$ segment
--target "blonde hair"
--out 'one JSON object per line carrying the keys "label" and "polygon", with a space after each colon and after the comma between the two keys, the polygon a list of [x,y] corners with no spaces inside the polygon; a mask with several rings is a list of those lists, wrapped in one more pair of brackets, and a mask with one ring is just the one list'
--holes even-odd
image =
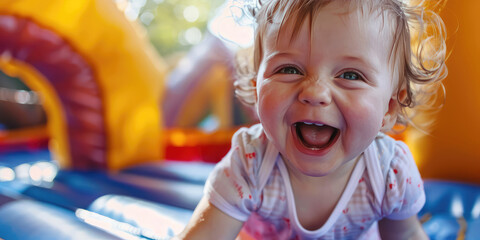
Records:
{"label": "blonde hair", "polygon": [[[398,77],[397,94],[397,101],[401,107],[397,115],[396,123],[405,126],[409,124],[416,125],[413,121],[418,112],[429,112],[439,108],[438,91],[445,91],[441,82],[447,75],[447,68],[445,64],[446,56],[446,35],[444,23],[437,13],[444,6],[445,2],[434,0],[430,1],[424,0],[344,0],[345,4],[367,10],[371,13],[376,10],[380,10],[393,19],[393,44],[390,57],[393,61],[393,66],[394,77]],[[237,69],[238,77],[235,82],[235,92],[237,96],[244,104],[252,106],[256,100],[256,86],[255,81],[263,55],[263,35],[271,23],[280,24],[280,30],[287,21],[294,20],[294,30],[292,37],[296,36],[296,32],[306,19],[312,20],[318,10],[327,4],[336,0],[258,0],[257,7],[249,9],[257,24],[253,52],[247,55],[241,55],[237,61]],[[402,100],[399,92],[405,88],[406,95]],[[443,94],[440,103],[442,104],[446,94]],[[421,126],[427,126],[428,123]]]}

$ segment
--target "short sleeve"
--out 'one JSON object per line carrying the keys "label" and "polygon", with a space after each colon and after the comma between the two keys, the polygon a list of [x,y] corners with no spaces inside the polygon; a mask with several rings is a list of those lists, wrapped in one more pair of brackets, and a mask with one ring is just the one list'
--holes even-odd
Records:
{"label": "short sleeve", "polygon": [[382,213],[384,217],[394,220],[402,220],[417,214],[421,209],[425,203],[425,195],[423,183],[420,174],[410,151],[406,145],[403,142],[397,141],[394,152],[394,156],[387,171],[386,178],[386,190],[382,205]]}
{"label": "short sleeve", "polygon": [[258,208],[259,204],[259,196],[257,174],[263,153],[262,149],[258,145],[255,131],[251,129],[242,128],[233,136],[231,149],[225,157],[217,164],[207,180],[204,191],[204,193],[209,202],[228,215],[240,221],[246,221],[252,212]]}

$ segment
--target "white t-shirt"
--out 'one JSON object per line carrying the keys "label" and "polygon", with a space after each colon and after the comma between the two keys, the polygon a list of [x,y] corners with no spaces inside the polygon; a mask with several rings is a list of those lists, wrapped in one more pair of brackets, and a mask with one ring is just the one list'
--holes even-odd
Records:
{"label": "white t-shirt", "polygon": [[205,186],[205,194],[209,201],[223,212],[236,219],[245,222],[243,230],[256,239],[379,239],[377,221],[383,218],[396,219],[405,219],[419,213],[425,202],[425,195],[423,187],[423,182],[408,147],[403,143],[381,133],[376,138],[365,151],[357,162],[346,187],[332,213],[323,226],[315,230],[308,230],[302,227],[297,217],[294,198],[287,169],[279,153],[266,137],[260,124],[247,128],[242,128],[233,136],[231,150],[217,165],[209,177]]}

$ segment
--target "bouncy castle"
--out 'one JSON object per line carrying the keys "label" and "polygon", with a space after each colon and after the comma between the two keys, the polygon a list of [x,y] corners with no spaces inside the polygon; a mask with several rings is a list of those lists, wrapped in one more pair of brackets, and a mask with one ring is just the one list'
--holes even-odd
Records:
{"label": "bouncy castle", "polygon": [[[0,239],[169,239],[184,229],[203,193],[203,186],[214,166],[228,151],[233,133],[239,128],[256,122],[254,115],[238,103],[233,94],[234,60],[240,46],[248,46],[251,27],[239,25],[231,35],[221,33],[220,25],[232,20],[236,1],[228,1],[218,9],[202,40],[197,42],[172,66],[160,55],[148,38],[148,33],[138,20],[129,18],[125,6],[136,1],[92,0],[54,0],[46,2],[37,0],[3,0],[0,4],[0,125]],[[446,101],[430,133],[426,135],[414,129],[407,129],[394,137],[403,139],[411,148],[425,183],[426,203],[419,215],[423,228],[431,239],[480,239],[480,144],[479,135],[480,107],[479,82],[474,79],[480,48],[476,35],[476,9],[480,9],[480,2],[448,1],[442,10],[449,36],[447,42],[450,53],[448,60],[449,75],[445,81]],[[244,36],[234,47],[229,40],[235,38],[235,34]],[[241,232],[238,239],[255,239]]]}

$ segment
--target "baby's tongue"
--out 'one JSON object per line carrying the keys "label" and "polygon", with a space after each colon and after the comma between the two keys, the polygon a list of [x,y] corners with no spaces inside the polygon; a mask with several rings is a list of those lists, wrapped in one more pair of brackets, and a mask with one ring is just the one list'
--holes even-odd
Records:
{"label": "baby's tongue", "polygon": [[297,126],[297,130],[300,134],[300,138],[303,142],[305,146],[312,148],[321,148],[327,144],[330,140],[334,132],[334,128],[327,126],[319,126],[311,124],[312,125],[302,123],[298,123]]}

